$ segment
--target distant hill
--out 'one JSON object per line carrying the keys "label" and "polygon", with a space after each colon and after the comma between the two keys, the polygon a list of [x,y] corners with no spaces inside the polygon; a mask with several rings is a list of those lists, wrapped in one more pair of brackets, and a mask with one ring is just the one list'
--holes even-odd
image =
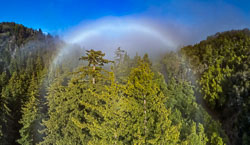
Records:
{"label": "distant hill", "polygon": [[30,40],[37,39],[40,35],[40,37],[44,37],[43,33],[42,32],[40,28],[37,32],[37,30],[34,30],[30,28],[28,28],[20,24],[17,24],[13,22],[4,22],[0,23],[0,41],[3,42],[1,43],[6,42],[17,45],[18,46],[22,46],[20,45],[24,44]]}
{"label": "distant hill", "polygon": [[[13,22],[3,22],[1,23],[0,24],[0,70],[2,70],[10,67],[11,59],[14,57],[21,57],[19,56],[26,57],[30,52],[35,50],[38,51],[45,51],[46,49],[52,52],[56,49],[55,46],[59,41],[59,39],[54,37],[49,34],[47,35],[43,34],[43,33],[41,29],[37,30],[34,30],[30,28],[28,28],[20,24],[17,24]],[[24,60],[19,60],[22,61]]]}

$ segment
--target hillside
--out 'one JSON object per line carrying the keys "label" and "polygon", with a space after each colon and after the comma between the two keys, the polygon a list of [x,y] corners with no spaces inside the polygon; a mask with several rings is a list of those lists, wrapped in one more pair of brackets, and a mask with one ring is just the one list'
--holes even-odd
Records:
{"label": "hillside", "polygon": [[59,41],[53,37],[49,35],[44,35],[40,29],[39,31],[24,27],[23,25],[12,23],[0,23],[0,88],[0,92],[1,96],[0,100],[0,111],[1,115],[0,124],[0,142],[3,144],[16,144],[16,140],[20,137],[19,131],[21,127],[20,120],[22,117],[22,107],[29,98],[29,93],[35,91],[31,88],[31,84],[34,79],[39,80],[46,72],[53,55],[57,49],[56,47]]}
{"label": "hillside", "polygon": [[189,46],[182,48],[182,52],[187,58],[196,73],[204,100],[206,101],[208,106],[217,114],[228,136],[233,144],[249,144],[250,126],[249,118],[250,116],[250,96],[249,98],[250,90],[249,83],[250,85],[250,32],[247,28],[243,30],[234,30],[217,34],[209,37],[205,40],[193,46]]}

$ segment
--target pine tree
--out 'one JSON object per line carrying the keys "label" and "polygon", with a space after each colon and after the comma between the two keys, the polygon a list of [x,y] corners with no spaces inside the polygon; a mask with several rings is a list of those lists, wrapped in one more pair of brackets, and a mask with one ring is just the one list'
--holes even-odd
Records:
{"label": "pine tree", "polygon": [[79,103],[82,101],[91,104],[96,100],[91,96],[91,92],[96,91],[103,87],[103,80],[105,80],[102,67],[104,64],[109,62],[111,62],[103,58],[105,54],[104,55],[101,51],[87,50],[87,56],[79,58],[82,60],[87,60],[89,65],[78,68],[75,72],[72,73],[71,78],[67,77],[68,73],[59,77],[52,85],[49,90],[49,95],[47,96],[49,109],[49,119],[43,122],[46,127],[45,132],[46,136],[41,144],[86,144],[90,137],[88,129],[84,129],[77,127],[74,123],[72,118],[79,120],[86,123],[86,117],[81,115],[85,112],[84,111],[94,115],[96,112],[92,110],[86,110],[87,107]]}
{"label": "pine tree", "polygon": [[37,79],[36,80],[35,75],[33,75],[32,78],[29,89],[29,97],[28,101],[22,108],[22,119],[18,122],[23,125],[22,126],[22,127],[19,132],[20,132],[21,138],[17,140],[17,142],[23,145],[33,145],[39,142],[40,138],[40,134],[38,131],[40,123],[39,121],[41,116],[40,117],[39,109],[39,105],[38,107],[39,101],[38,97],[39,95],[39,83]]}
{"label": "pine tree", "polygon": [[19,130],[21,126],[18,122],[21,118],[22,117],[21,108],[22,104],[27,100],[27,94],[28,82],[27,75],[23,74],[19,74],[16,72],[14,72],[11,77],[9,81],[8,80],[8,85],[5,86],[2,90],[2,94],[3,98],[6,98],[8,104],[8,108],[10,109],[10,116],[7,122],[8,124],[6,127],[6,132],[5,132],[8,136],[7,140],[9,140],[9,144],[15,144],[19,136]]}
{"label": "pine tree", "polygon": [[116,54],[114,66],[114,71],[116,79],[119,83],[125,84],[132,67],[133,63],[132,65],[133,61],[130,58],[126,51],[122,50],[123,49],[118,48],[115,53]]}
{"label": "pine tree", "polygon": [[122,50],[119,46],[115,52],[115,67],[118,66],[118,68],[121,64],[124,58],[124,56],[125,50]]}
{"label": "pine tree", "polygon": [[87,138],[88,137],[84,131],[75,126],[71,119],[73,117],[77,118],[80,113],[82,113],[78,110],[79,108],[79,104],[80,100],[85,94],[81,92],[79,88],[73,83],[76,83],[72,81],[68,83],[67,80],[69,75],[70,74],[67,73],[59,75],[54,81],[49,88],[48,95],[46,97],[48,101],[48,119],[44,120],[43,124],[46,128],[41,132],[45,133],[44,141],[39,144],[45,145],[50,144],[58,144],[62,145],[75,144],[86,144]]}
{"label": "pine tree", "polygon": [[10,111],[8,107],[7,106],[7,102],[5,98],[3,98],[2,94],[0,97],[0,115],[1,113],[0,118],[1,116],[0,121],[0,142],[4,144],[8,144],[7,137],[8,137],[7,134],[7,130],[6,130],[8,125],[7,124],[8,118]]}
{"label": "pine tree", "polygon": [[149,64],[150,68],[152,66],[152,62],[151,62],[147,53],[145,55],[144,53],[143,60],[144,62],[148,64]]}
{"label": "pine tree", "polygon": [[153,80],[154,76],[149,67],[149,64],[139,60],[139,66],[135,68],[131,71],[125,92],[127,109],[126,110],[127,117],[125,121],[128,127],[126,129],[128,135],[127,142],[135,144],[177,144],[179,136],[178,126],[173,126],[168,118],[170,114],[170,110],[166,110],[165,104],[166,98],[161,91],[158,84]]}
{"label": "pine tree", "polygon": [[83,67],[83,68],[86,73],[84,74],[91,76],[92,78],[92,83],[95,84],[96,82],[96,77],[100,76],[101,75],[100,72],[102,71],[101,67],[105,64],[110,62],[112,62],[108,60],[103,58],[106,55],[100,51],[96,51],[92,49],[90,50],[86,50],[86,55],[88,56],[83,56],[79,59],[81,60],[88,61],[88,65],[87,67]]}
{"label": "pine tree", "polygon": [[4,90],[4,87],[7,83],[7,77],[5,72],[3,72],[0,76],[0,142],[3,144],[10,144],[9,140],[8,139],[8,129],[7,129],[9,124],[11,120],[10,119],[10,110],[8,106],[7,98],[6,97],[3,93],[2,90]]}
{"label": "pine tree", "polygon": [[[104,85],[108,83],[109,84],[107,71],[102,68],[102,66],[106,63],[111,62],[111,61],[104,59],[103,60],[104,54],[100,51],[96,51],[92,50],[90,51],[86,51],[88,56],[84,57],[82,57],[83,60],[87,60],[88,62],[88,66],[81,67],[78,71],[74,72],[74,76],[69,83],[69,87],[71,91],[71,94],[74,94],[74,96],[80,99],[78,103],[82,103],[80,108],[76,108],[76,112],[81,113],[78,112],[83,112],[83,115],[75,116],[74,118],[72,115],[72,121],[74,121],[77,127],[78,126],[79,128],[79,124],[82,124],[80,128],[86,132],[91,136],[91,138],[89,142],[97,142],[95,136],[91,127],[91,123],[98,119],[103,120],[102,114],[97,110],[95,106],[98,104],[103,106],[103,100],[98,99],[100,93],[104,91],[105,90]],[[86,123],[88,127],[84,127],[82,126],[86,126]]]}
{"label": "pine tree", "polygon": [[81,122],[75,118],[71,118],[78,127],[89,131],[91,138],[88,143],[89,144],[123,144],[122,140],[119,138],[124,138],[123,133],[124,129],[120,127],[120,126],[125,123],[121,121],[121,115],[122,113],[120,108],[123,106],[123,102],[121,100],[122,86],[121,86],[115,82],[114,74],[110,71],[109,75],[108,79],[107,79],[109,83],[103,86],[104,88],[100,93],[96,91],[91,91],[89,92],[94,99],[95,97],[95,103],[91,103],[86,101],[81,101],[81,104],[86,107],[84,108],[86,109],[84,114],[85,122]]}
{"label": "pine tree", "polygon": [[204,132],[204,129],[202,125],[200,124],[199,123],[198,128],[197,130],[196,123],[192,122],[191,130],[190,131],[186,141],[182,142],[183,145],[206,145],[208,140]]}

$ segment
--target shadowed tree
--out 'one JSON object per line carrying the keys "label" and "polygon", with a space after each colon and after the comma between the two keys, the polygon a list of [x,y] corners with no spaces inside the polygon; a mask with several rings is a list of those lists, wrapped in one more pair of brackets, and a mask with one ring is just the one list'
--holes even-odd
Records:
{"label": "shadowed tree", "polygon": [[29,88],[29,99],[22,108],[22,119],[18,122],[24,126],[19,130],[21,137],[21,138],[17,140],[17,142],[23,145],[34,145],[40,141],[40,137],[39,128],[41,122],[39,122],[41,116],[40,115],[38,106],[39,102],[38,95],[39,97],[39,84],[38,79],[37,81],[35,77],[33,74],[32,79]]}

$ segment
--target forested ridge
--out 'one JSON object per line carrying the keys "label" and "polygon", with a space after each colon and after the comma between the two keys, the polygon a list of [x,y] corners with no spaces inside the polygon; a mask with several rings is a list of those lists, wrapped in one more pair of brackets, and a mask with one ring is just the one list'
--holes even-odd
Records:
{"label": "forested ridge", "polygon": [[185,53],[188,61],[192,64],[193,70],[196,72],[203,97],[211,109],[218,114],[221,123],[232,143],[237,144],[241,143],[244,144],[249,144],[250,126],[250,119],[249,121],[250,113],[250,68],[250,32],[247,28],[243,30],[234,30],[217,34],[213,36],[208,37],[208,39],[193,46],[189,46],[182,48],[183,53]]}
{"label": "forested ridge", "polygon": [[[0,28],[0,144],[7,145],[21,144],[26,145],[35,144],[48,145],[53,144],[57,145],[114,144],[168,144],[197,145],[250,144],[250,98],[249,93],[250,73],[249,69],[250,59],[250,33],[248,29],[218,33],[197,44],[184,47],[174,52],[167,52],[158,60],[153,62],[150,58],[150,54],[130,56],[123,48],[118,48],[114,53],[113,59],[105,57],[105,52],[90,49],[82,52],[82,57],[73,57],[64,61],[53,68],[53,72],[49,69],[55,57],[65,43],[57,37],[45,34],[40,30],[34,30],[15,23],[8,23],[2,22]],[[76,67],[72,67],[71,62],[77,62]]]}

